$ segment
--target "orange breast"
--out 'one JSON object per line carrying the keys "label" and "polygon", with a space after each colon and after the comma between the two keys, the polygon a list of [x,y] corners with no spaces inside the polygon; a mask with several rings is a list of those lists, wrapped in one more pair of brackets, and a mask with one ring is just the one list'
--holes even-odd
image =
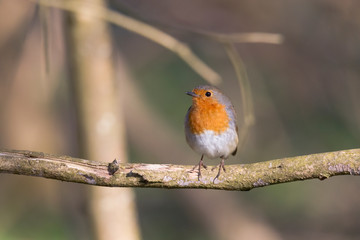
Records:
{"label": "orange breast", "polygon": [[205,101],[197,98],[197,101],[193,102],[193,105],[189,113],[189,123],[191,132],[195,134],[200,134],[207,130],[211,130],[218,134],[224,132],[229,126],[229,119],[225,109],[225,106],[215,101]]}

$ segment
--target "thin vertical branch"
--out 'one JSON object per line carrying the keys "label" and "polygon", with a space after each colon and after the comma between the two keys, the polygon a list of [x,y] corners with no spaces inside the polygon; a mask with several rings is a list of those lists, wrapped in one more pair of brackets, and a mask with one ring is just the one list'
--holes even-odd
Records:
{"label": "thin vertical branch", "polygon": [[230,60],[233,65],[239,83],[242,102],[242,106],[244,123],[240,128],[239,133],[239,148],[243,147],[246,139],[249,133],[250,128],[255,124],[255,117],[254,113],[253,104],[252,93],[250,84],[245,67],[240,57],[237,52],[235,47],[233,43],[228,42],[223,44],[228,55]]}

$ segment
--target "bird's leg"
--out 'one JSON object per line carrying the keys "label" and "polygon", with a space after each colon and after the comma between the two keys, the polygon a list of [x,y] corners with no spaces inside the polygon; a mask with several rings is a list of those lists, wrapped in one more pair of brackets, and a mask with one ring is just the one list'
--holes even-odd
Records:
{"label": "bird's leg", "polygon": [[[215,178],[214,177],[213,183],[215,183],[215,180],[218,179],[219,175],[220,177],[221,170],[222,168],[224,172],[226,172],[224,164],[224,158],[221,158],[220,164],[218,165],[219,167],[218,173]],[[218,166],[214,166],[216,167],[212,168],[212,170],[216,168]]]}
{"label": "bird's leg", "polygon": [[226,172],[225,165],[224,163],[225,159],[222,159],[221,162],[222,164],[221,165],[224,172]]}
{"label": "bird's leg", "polygon": [[203,159],[204,155],[203,156],[202,154],[201,159],[198,164],[197,164],[193,167],[192,171],[195,170],[196,167],[198,167],[198,180],[200,180],[201,174],[201,167],[205,167],[203,168],[207,169],[207,166],[203,163]]}

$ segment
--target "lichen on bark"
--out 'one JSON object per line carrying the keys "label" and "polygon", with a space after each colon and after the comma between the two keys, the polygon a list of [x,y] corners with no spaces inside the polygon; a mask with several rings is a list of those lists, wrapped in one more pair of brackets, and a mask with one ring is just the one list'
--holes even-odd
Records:
{"label": "lichen on bark", "polygon": [[0,151],[0,173],[4,173],[44,177],[63,181],[110,187],[139,187],[162,188],[197,188],[247,191],[251,189],[282,183],[311,179],[318,179],[323,180],[336,175],[360,175],[360,149],[348,150],[299,156],[249,164],[227,165],[226,170],[214,183],[213,180],[215,174],[210,168],[202,170],[202,177],[198,180],[197,170],[192,170],[193,166],[165,164],[141,164],[117,163],[116,168],[109,172],[109,165],[114,164],[111,160],[106,163],[74,158],[67,156],[56,156],[40,152],[11,150]]}

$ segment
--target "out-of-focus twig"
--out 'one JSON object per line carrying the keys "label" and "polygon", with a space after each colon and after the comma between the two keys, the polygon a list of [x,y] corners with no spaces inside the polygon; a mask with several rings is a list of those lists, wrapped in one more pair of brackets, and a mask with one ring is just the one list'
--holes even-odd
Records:
{"label": "out-of-focus twig", "polygon": [[252,93],[250,83],[247,74],[246,70],[242,61],[233,44],[229,42],[224,44],[225,50],[229,57],[229,58],[233,65],[239,83],[242,101],[241,101],[243,113],[244,124],[240,125],[239,134],[239,148],[243,147],[246,139],[249,133],[250,127],[254,125],[255,121],[255,117],[254,113],[253,104]]}
{"label": "out-of-focus twig", "polygon": [[282,44],[284,40],[283,36],[281,34],[273,33],[256,32],[238,33],[234,33],[224,34],[211,32],[203,31],[198,31],[198,33],[200,33],[210,37],[220,42],[224,42],[229,43],[227,42],[238,43],[255,43],[276,44]]}
{"label": "out-of-focus twig", "polygon": [[49,29],[48,27],[49,23],[48,23],[50,18],[48,13],[49,9],[44,6],[40,6],[39,11],[40,21],[41,25],[42,35],[44,54],[44,58],[45,72],[46,78],[49,74],[50,70],[50,65],[49,46]]}
{"label": "out-of-focus twig", "polygon": [[109,164],[64,156],[56,156],[38,152],[9,150],[0,152],[0,173],[8,173],[49,178],[64,181],[81,183],[100,186],[117,187],[186,188],[196,188],[247,191],[251,189],[276,184],[317,178],[323,180],[333,176],[342,175],[360,175],[360,149],[347,150],[307,155],[250,164],[236,165],[226,165],[227,172],[221,175],[217,182],[213,183],[214,172],[207,170],[202,170],[202,178],[199,182],[197,172],[192,170],[193,166],[162,164],[134,164],[113,162]]}
{"label": "out-of-focus twig", "polygon": [[277,33],[255,32],[230,33],[222,33],[211,31],[204,30],[200,29],[196,29],[191,27],[183,26],[165,25],[166,27],[179,29],[196,34],[210,38],[218,42],[229,43],[227,42],[236,43],[249,43],[278,44],[282,44],[284,41],[284,35]]}
{"label": "out-of-focus twig", "polygon": [[196,56],[188,46],[170,35],[150,25],[122,14],[118,12],[97,6],[93,6],[98,10],[94,11],[84,11],[78,1],[65,1],[43,0],[38,1],[38,4],[45,6],[54,7],[65,10],[78,13],[87,14],[91,16],[100,18],[128,30],[147,38],[177,54],[181,58],[196,72],[207,81],[211,84],[217,85],[221,81],[221,77],[198,57]]}
{"label": "out-of-focus twig", "polygon": [[[150,22],[154,23],[159,26],[170,29],[178,29],[184,31],[202,35],[203,36],[209,37],[219,42],[245,43],[253,43],[276,44],[282,44],[284,40],[283,35],[278,33],[256,32],[231,33],[222,33],[211,31],[204,30],[182,25],[170,24],[165,23],[161,22],[158,22],[154,19],[150,19]],[[134,16],[139,16],[140,18],[140,14],[136,11],[127,4],[123,2],[121,3],[116,3],[122,6],[120,8],[124,8]],[[147,20],[149,20],[149,16],[146,16]],[[144,15],[144,13],[141,13],[142,18]]]}

